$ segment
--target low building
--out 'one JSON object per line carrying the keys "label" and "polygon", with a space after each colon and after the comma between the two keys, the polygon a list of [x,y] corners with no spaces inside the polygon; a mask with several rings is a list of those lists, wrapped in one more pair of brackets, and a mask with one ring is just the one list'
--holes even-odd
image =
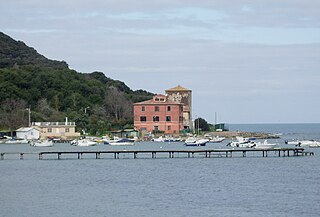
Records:
{"label": "low building", "polygon": [[178,134],[184,129],[183,120],[183,104],[169,100],[165,95],[158,94],[153,97],[153,99],[142,102],[136,103],[134,105],[134,126],[138,131],[143,132],[148,132],[170,134]]}
{"label": "low building", "polygon": [[75,122],[68,122],[67,120],[64,122],[34,122],[33,121],[32,126],[40,131],[40,137],[41,139],[45,139],[49,137],[53,137],[66,139],[71,138],[75,138],[80,136],[80,133],[76,132],[75,130],[76,126]]}
{"label": "low building", "polygon": [[123,129],[125,130],[111,131],[111,133],[113,137],[126,138],[132,138],[139,137],[139,133],[138,130],[132,129]]}
{"label": "low building", "polygon": [[39,139],[40,137],[40,131],[38,129],[30,127],[23,127],[16,130],[16,138],[19,139],[29,139],[27,140]]}

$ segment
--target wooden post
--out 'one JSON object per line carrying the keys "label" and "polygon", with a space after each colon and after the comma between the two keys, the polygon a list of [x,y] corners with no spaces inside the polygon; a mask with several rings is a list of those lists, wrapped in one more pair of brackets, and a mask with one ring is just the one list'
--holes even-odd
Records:
{"label": "wooden post", "polygon": [[134,154],[134,159],[138,158],[137,157],[137,152],[132,153]]}
{"label": "wooden post", "polygon": [[77,153],[78,157],[79,160],[80,158],[80,153]]}
{"label": "wooden post", "polygon": [[61,153],[58,153],[58,161],[60,159]]}
{"label": "wooden post", "polygon": [[100,153],[96,153],[96,159],[100,159]]}
{"label": "wooden post", "polygon": [[243,151],[243,157],[246,157],[246,151]]}
{"label": "wooden post", "polygon": [[20,160],[23,160],[23,157],[24,153],[20,153]]}

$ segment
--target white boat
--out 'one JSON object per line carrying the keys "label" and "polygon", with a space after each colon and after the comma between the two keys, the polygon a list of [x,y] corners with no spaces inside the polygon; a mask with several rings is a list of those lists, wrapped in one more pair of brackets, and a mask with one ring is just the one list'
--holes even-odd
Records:
{"label": "white boat", "polygon": [[319,141],[311,140],[299,140],[287,141],[286,139],[285,143],[289,145],[301,146],[316,147],[320,147],[320,143]]}
{"label": "white boat", "polygon": [[251,138],[237,137],[236,136],[237,141],[233,141],[227,144],[227,146],[235,147],[248,148],[252,148],[256,146],[256,142],[252,141],[255,140]]}
{"label": "white boat", "polygon": [[273,143],[268,143],[266,139],[263,143],[261,142],[257,142],[255,147],[253,148],[260,149],[272,149],[278,146],[277,144]]}
{"label": "white boat", "polygon": [[71,144],[72,145],[77,146],[81,146],[85,147],[90,146],[94,146],[98,143],[96,142],[95,142],[85,138],[86,139],[74,140],[70,142]]}
{"label": "white boat", "polygon": [[135,144],[135,140],[134,139],[130,139],[124,138],[122,139],[117,139],[113,141],[105,142],[103,143],[107,145],[118,146],[130,146]]}
{"label": "white boat", "polygon": [[285,144],[298,146],[300,143],[300,141],[298,140],[294,140],[290,141],[286,140],[285,143]]}
{"label": "white boat", "polygon": [[316,147],[320,147],[320,142],[313,140],[302,140],[304,141],[299,141],[298,147],[299,146],[303,146]]}
{"label": "white boat", "polygon": [[35,141],[31,142],[31,146],[38,147],[52,147],[53,145],[53,141],[51,140],[38,140],[40,141]]}
{"label": "white boat", "polygon": [[10,139],[10,140],[5,141],[5,144],[27,144],[30,142],[28,140],[24,139],[16,139],[18,140],[14,139]]}
{"label": "white boat", "polygon": [[158,138],[153,138],[152,141],[155,142],[163,142],[166,140],[161,136]]}
{"label": "white boat", "polygon": [[209,142],[212,143],[220,143],[225,140],[225,137],[221,137],[217,136],[216,137],[210,138]]}
{"label": "white boat", "polygon": [[184,145],[187,146],[205,146],[207,142],[208,144],[209,140],[210,139],[205,139],[192,137],[188,137],[190,138],[186,138],[188,139],[186,140]]}

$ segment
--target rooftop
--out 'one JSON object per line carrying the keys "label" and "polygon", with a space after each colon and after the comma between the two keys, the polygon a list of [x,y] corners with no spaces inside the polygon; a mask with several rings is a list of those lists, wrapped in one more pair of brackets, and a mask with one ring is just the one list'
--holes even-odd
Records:
{"label": "rooftop", "polygon": [[166,90],[166,92],[175,91],[192,91],[179,85],[173,88],[169,88],[171,89]]}

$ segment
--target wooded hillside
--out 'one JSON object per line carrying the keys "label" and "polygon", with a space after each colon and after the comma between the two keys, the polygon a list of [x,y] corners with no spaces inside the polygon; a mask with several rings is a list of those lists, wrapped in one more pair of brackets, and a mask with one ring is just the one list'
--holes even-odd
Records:
{"label": "wooded hillside", "polygon": [[120,129],[124,127],[132,127],[133,119],[133,112],[132,103],[145,100],[152,98],[153,94],[143,90],[132,91],[125,83],[107,77],[101,72],[95,72],[87,74],[78,72],[74,70],[69,69],[67,63],[63,61],[50,60],[41,55],[34,49],[29,47],[22,42],[17,41],[0,32],[0,128],[13,130],[16,128],[27,125],[28,121],[28,113],[25,108],[31,107],[31,115],[32,121],[63,121],[66,116],[71,121],[75,121],[78,127],[78,130],[85,129],[92,134],[102,134],[111,129]]}

